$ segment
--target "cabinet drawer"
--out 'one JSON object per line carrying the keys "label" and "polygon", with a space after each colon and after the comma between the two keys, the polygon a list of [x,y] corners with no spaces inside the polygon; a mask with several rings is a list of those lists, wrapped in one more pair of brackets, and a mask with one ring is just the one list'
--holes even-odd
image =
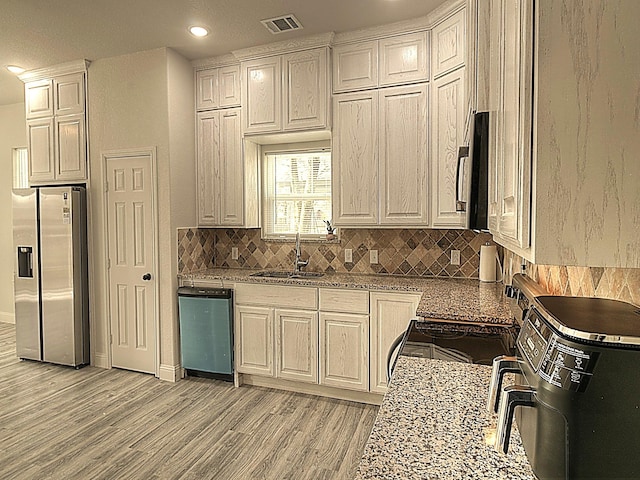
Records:
{"label": "cabinet drawer", "polygon": [[271,306],[281,308],[285,308],[290,307],[300,309],[309,309],[316,310],[318,305],[317,298],[317,289],[312,287],[283,286],[258,284],[237,284],[235,292],[236,303],[240,305],[256,305]]}
{"label": "cabinet drawer", "polygon": [[319,291],[319,303],[321,311],[325,311],[351,313],[369,314],[369,292],[365,290],[348,290],[321,288]]}

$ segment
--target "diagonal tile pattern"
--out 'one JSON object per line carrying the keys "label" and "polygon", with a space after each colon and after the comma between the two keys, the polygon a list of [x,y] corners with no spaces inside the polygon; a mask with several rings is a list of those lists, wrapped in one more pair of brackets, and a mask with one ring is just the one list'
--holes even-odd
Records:
{"label": "diagonal tile pattern", "polygon": [[[309,257],[310,262],[307,271],[371,274],[478,278],[480,246],[491,239],[490,234],[477,234],[469,230],[389,229],[342,229],[339,240],[325,241],[302,241],[303,258]],[[180,229],[178,235],[179,273],[188,273],[213,266],[237,268],[286,269],[293,268],[294,246],[292,241],[262,240],[260,229]],[[450,265],[450,252],[452,248],[461,251],[461,262],[459,266]],[[379,264],[370,264],[370,250],[378,250]],[[352,249],[352,262],[344,263],[344,249]],[[232,247],[238,247],[239,255],[237,261],[231,258]]]}
{"label": "diagonal tile pattern", "polygon": [[[532,264],[525,261],[526,267],[526,273],[550,293],[554,295],[561,295],[595,297],[607,298],[625,301],[640,306],[640,269],[605,267],[585,267],[542,265]],[[510,283],[510,274],[507,267],[511,263],[513,270],[524,262],[522,258],[505,249],[505,283]]]}

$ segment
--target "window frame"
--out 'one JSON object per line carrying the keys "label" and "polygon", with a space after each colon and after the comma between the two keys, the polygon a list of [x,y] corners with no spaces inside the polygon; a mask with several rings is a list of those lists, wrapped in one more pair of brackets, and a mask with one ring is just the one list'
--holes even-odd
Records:
{"label": "window frame", "polygon": [[[268,215],[268,210],[272,205],[272,198],[269,193],[274,191],[275,181],[274,177],[275,173],[274,169],[269,166],[268,155],[281,154],[308,153],[319,152],[329,152],[331,155],[331,142],[328,140],[317,141],[300,143],[290,143],[262,145],[260,154],[261,160],[260,164],[261,172],[261,213],[262,217],[261,228],[261,238],[266,241],[291,240],[295,240],[296,236],[296,232],[286,233],[276,233],[269,230],[274,226],[269,223],[270,215]],[[317,241],[326,239],[326,232],[323,233],[311,234],[300,233],[300,238],[305,241]],[[333,179],[332,174],[330,174],[330,190],[329,195],[330,209],[333,213],[333,187],[332,183]],[[292,194],[287,199],[294,201],[299,200],[306,200],[313,199],[313,196],[303,196]],[[317,199],[325,199],[326,195],[317,195]],[[333,168],[332,157],[330,163],[331,171]]]}

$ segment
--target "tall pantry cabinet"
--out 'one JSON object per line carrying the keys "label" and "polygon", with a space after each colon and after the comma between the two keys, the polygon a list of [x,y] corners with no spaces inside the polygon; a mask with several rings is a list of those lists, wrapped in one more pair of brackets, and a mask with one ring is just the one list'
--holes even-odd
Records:
{"label": "tall pantry cabinet", "polygon": [[196,83],[197,191],[198,226],[205,227],[256,227],[259,223],[258,211],[259,205],[257,196],[258,184],[257,148],[252,144],[243,142],[242,125],[240,66],[236,63],[217,66],[205,66],[196,70],[195,79]]}

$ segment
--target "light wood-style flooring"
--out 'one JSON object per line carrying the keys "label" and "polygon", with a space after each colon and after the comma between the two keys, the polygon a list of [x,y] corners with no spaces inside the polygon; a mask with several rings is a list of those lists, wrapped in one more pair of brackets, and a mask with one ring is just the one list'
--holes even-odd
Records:
{"label": "light wood-style flooring", "polygon": [[15,355],[15,330],[13,325],[0,323],[0,476],[1,480],[16,479],[199,479],[282,479],[345,480],[353,477],[378,407],[245,385],[237,389],[228,383],[206,379],[191,378],[175,383],[160,381],[152,376],[114,369],[110,371],[89,366],[79,370],[17,359]]}

